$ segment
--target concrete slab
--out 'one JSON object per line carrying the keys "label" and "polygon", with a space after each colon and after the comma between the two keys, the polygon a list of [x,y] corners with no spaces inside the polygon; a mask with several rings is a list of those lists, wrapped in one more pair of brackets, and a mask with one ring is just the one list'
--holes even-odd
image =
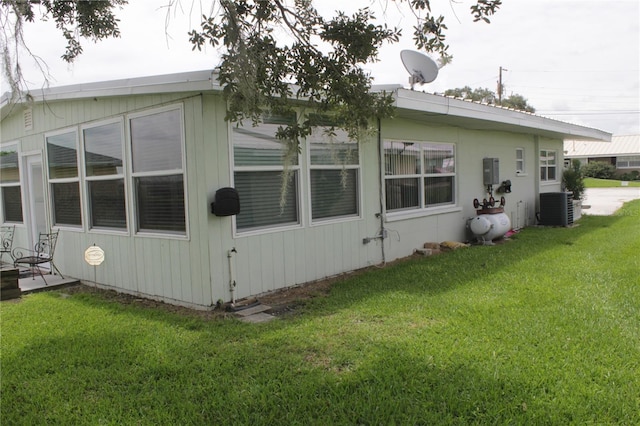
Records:
{"label": "concrete slab", "polygon": [[81,283],[78,279],[67,277],[63,278],[58,275],[45,275],[46,283],[41,277],[36,275],[35,277],[29,277],[18,279],[18,285],[23,294],[36,293],[34,292],[57,290],[69,286]]}
{"label": "concrete slab", "polygon": [[244,322],[251,323],[262,323],[271,321],[275,319],[276,319],[276,317],[272,315],[268,314],[264,312],[261,312],[246,316],[244,316],[240,317],[239,320]]}
{"label": "concrete slab", "polygon": [[256,314],[264,312],[270,309],[271,309],[271,307],[267,305],[259,304],[246,309],[245,309],[235,312],[236,315],[241,317],[245,317]]}
{"label": "concrete slab", "polygon": [[640,188],[636,187],[620,187],[618,188],[587,188],[585,191],[585,197],[583,201],[583,206],[589,206],[589,208],[583,208],[582,213],[589,215],[612,215],[626,202],[636,199],[640,199]]}

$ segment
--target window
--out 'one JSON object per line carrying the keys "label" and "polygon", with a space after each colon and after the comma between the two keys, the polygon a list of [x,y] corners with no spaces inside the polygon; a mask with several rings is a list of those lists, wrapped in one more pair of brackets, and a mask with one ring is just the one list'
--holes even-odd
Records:
{"label": "window", "polygon": [[516,170],[516,174],[523,174],[526,172],[525,167],[525,152],[524,148],[516,148],[516,164],[515,162]]}
{"label": "window", "polygon": [[23,218],[22,203],[20,182],[19,165],[19,156],[17,143],[0,147],[0,182],[2,202],[2,222],[23,223]]}
{"label": "window", "polygon": [[95,228],[118,229],[126,229],[127,225],[126,212],[123,158],[123,144],[122,121],[111,123],[83,129],[84,157],[90,227]]}
{"label": "window", "polygon": [[295,121],[295,117],[265,116],[259,125],[251,127],[234,127],[232,131],[234,164],[234,183],[241,201],[241,211],[236,217],[236,229],[240,231],[299,224],[299,160],[296,152],[289,160],[284,191],[283,193],[283,177],[286,151],[283,143],[275,137],[278,127]]}
{"label": "window", "polygon": [[640,156],[622,156],[617,158],[616,165],[617,168],[640,168]]}
{"label": "window", "polygon": [[[130,118],[132,173],[137,230],[143,232],[156,232],[186,234],[186,218],[184,180],[183,136],[182,109],[174,108],[162,111]],[[111,174],[109,182],[101,182],[95,189],[99,194],[110,188],[122,189],[115,159],[113,163],[105,169],[97,166],[95,170],[106,171]]]}
{"label": "window", "polygon": [[357,216],[359,212],[358,192],[359,180],[359,159],[358,142],[350,141],[345,131],[335,130],[329,132],[329,128],[316,128],[308,139],[310,154],[310,187],[312,220],[323,220],[340,217]]}
{"label": "window", "polygon": [[550,150],[540,150],[540,181],[556,181],[556,171],[557,167],[556,156],[556,151]]}
{"label": "window", "polygon": [[429,208],[439,206],[455,204],[455,148],[453,144],[446,144],[415,142],[400,142],[394,141],[384,143],[385,163],[385,194],[387,211]]}
{"label": "window", "polygon": [[77,141],[76,130],[58,134],[46,136],[46,141],[49,177],[51,188],[53,223],[58,226],[82,226],[80,190],[79,183]]}

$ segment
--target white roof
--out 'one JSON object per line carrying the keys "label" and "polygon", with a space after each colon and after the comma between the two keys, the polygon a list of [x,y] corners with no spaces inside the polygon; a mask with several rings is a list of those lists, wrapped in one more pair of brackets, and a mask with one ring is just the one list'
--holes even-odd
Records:
{"label": "white roof", "polygon": [[623,156],[640,155],[640,134],[636,135],[630,135],[612,136],[611,142],[596,142],[581,140],[565,140],[564,145],[565,157],[591,157],[614,156]]}
{"label": "white roof", "polygon": [[[566,140],[571,139],[606,141],[611,140],[611,134],[600,130],[564,122],[520,111],[456,99],[448,97],[404,89],[396,85],[390,86],[373,86],[372,91],[385,91],[393,93],[398,109],[397,116],[428,122],[442,123],[477,130],[494,130],[537,135]],[[160,93],[222,91],[214,69],[182,73],[82,84],[36,90],[30,92],[30,100],[35,102],[91,98],[96,97],[121,96]],[[11,114],[14,106],[6,93],[2,96],[1,109],[2,119]],[[25,98],[17,103],[28,102]]]}

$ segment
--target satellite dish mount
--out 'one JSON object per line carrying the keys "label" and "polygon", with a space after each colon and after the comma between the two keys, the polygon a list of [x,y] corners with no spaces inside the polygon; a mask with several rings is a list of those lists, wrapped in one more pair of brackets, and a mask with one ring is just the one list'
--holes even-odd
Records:
{"label": "satellite dish mount", "polygon": [[409,79],[409,83],[411,86],[411,90],[413,90],[415,84],[424,84],[432,82],[435,80],[438,74],[438,67],[435,61],[429,57],[421,53],[410,50],[402,50],[400,54],[403,63],[410,75]]}

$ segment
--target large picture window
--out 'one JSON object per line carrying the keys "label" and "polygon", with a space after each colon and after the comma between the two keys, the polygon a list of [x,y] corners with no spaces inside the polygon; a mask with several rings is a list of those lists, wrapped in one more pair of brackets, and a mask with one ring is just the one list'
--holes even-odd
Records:
{"label": "large picture window", "polygon": [[333,218],[355,216],[359,214],[358,188],[359,184],[359,154],[357,141],[350,141],[345,131],[319,127],[314,130],[308,141],[310,156],[310,169],[311,203],[312,220],[325,220]]}
{"label": "large picture window", "polygon": [[78,161],[77,138],[76,129],[62,133],[46,136],[47,158],[48,162],[49,180],[51,191],[53,219],[53,224],[59,226],[66,226],[77,227],[82,226],[80,187]]}
{"label": "large picture window", "polygon": [[123,126],[121,121],[115,122],[83,129],[85,176],[87,188],[90,228],[119,229],[126,229],[127,226],[123,158]]}
{"label": "large picture window", "polygon": [[[130,118],[132,174],[135,201],[137,230],[143,232],[156,232],[186,234],[186,216],[184,182],[183,134],[182,109],[173,109]],[[112,185],[117,185],[117,179],[113,179]]]}
{"label": "large picture window", "polygon": [[2,202],[2,223],[23,223],[23,217],[19,165],[19,156],[17,144],[10,144],[0,147],[0,183]]}
{"label": "large picture window", "polygon": [[387,211],[396,211],[416,209],[426,209],[439,206],[455,204],[455,179],[456,175],[455,160],[455,148],[453,144],[449,144],[418,142],[389,141],[384,143],[385,169],[385,195]]}
{"label": "large picture window", "polygon": [[557,172],[557,155],[556,151],[552,150],[540,150],[540,157],[539,161],[540,165],[540,181],[556,181]]}
{"label": "large picture window", "polygon": [[616,167],[621,169],[624,168],[640,168],[640,156],[621,156],[617,158]]}
{"label": "large picture window", "polygon": [[[256,126],[247,127],[239,126],[233,128],[234,184],[238,191],[241,202],[241,211],[236,217],[236,230],[242,231],[299,224],[299,161],[297,152],[287,159],[288,167],[285,173],[285,162],[286,150],[283,142],[275,138],[275,134],[280,126],[294,121],[296,117],[265,116],[262,123]],[[286,177],[283,193],[283,173]]]}

